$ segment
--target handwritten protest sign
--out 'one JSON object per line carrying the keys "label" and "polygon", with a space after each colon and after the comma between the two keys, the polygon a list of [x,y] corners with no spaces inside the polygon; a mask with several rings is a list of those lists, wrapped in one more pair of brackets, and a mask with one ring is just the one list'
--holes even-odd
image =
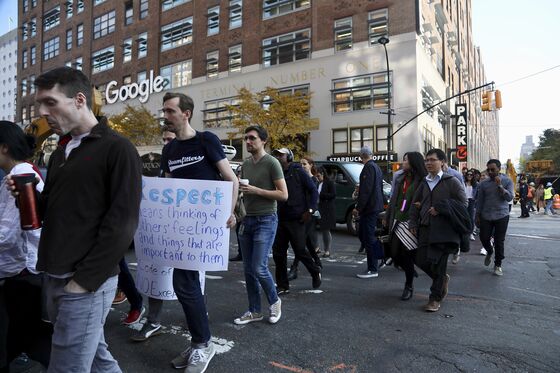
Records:
{"label": "handwritten protest sign", "polygon": [[135,243],[138,263],[153,263],[159,267],[166,267],[205,271],[227,271],[229,247],[229,229],[225,226],[231,212],[232,183],[223,181],[193,180],[143,177],[142,196],[139,225],[135,237]]}
{"label": "handwritten protest sign", "polygon": [[161,266],[149,261],[145,261],[145,256],[140,261],[141,256],[138,255],[138,249],[136,249],[137,256],[139,259],[137,264],[136,281],[136,286],[141,293],[150,297],[163,300],[173,300],[177,299],[173,287],[172,279],[173,269],[174,268]]}

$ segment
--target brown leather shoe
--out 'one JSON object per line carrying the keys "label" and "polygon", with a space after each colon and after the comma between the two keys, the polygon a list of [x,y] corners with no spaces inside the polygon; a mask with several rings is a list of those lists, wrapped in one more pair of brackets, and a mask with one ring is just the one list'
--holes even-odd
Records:
{"label": "brown leather shoe", "polygon": [[448,288],[450,277],[448,274],[446,274],[443,283],[443,288],[442,292],[441,301],[447,296],[448,292]]}
{"label": "brown leather shoe", "polygon": [[434,300],[430,300],[429,303],[424,306],[424,310],[428,312],[437,312],[440,308],[440,302]]}

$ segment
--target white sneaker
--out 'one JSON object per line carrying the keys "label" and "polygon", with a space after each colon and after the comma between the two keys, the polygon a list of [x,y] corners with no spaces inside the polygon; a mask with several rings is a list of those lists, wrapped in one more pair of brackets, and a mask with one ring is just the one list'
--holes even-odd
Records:
{"label": "white sneaker", "polygon": [[486,256],[487,254],[487,252],[485,248],[481,248],[480,253],[480,255],[482,255]]}
{"label": "white sneaker", "polygon": [[476,239],[474,235],[475,234],[471,234],[470,236],[470,240],[473,241],[477,240]]}
{"label": "white sneaker", "polygon": [[494,269],[494,275],[498,276],[502,276],[503,274],[502,268],[497,266]]}
{"label": "white sneaker", "polygon": [[171,363],[175,369],[182,369],[187,367],[188,365],[188,360],[191,354],[192,349],[193,348],[189,346],[186,350],[182,351],[179,355],[172,360]]}
{"label": "white sneaker", "polygon": [[278,322],[281,316],[281,300],[282,299],[278,298],[278,301],[270,306],[270,310],[269,323],[274,324]]}
{"label": "white sneaker", "polygon": [[370,271],[365,271],[365,272],[357,274],[356,277],[363,279],[373,278],[378,277],[378,272]]}
{"label": "white sneaker", "polygon": [[459,254],[455,254],[453,255],[452,264],[458,264],[458,263],[460,259],[460,255]]}

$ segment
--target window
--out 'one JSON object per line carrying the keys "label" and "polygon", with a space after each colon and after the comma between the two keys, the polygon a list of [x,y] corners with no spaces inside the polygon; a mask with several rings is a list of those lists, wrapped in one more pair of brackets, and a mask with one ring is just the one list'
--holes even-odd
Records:
{"label": "window", "polygon": [[34,86],[35,75],[31,75],[30,77],[29,75],[29,92],[30,94],[34,94],[35,92],[35,84]]}
{"label": "window", "polygon": [[32,18],[30,22],[29,23],[30,33],[30,37],[35,37],[37,33],[37,22],[36,18]]}
{"label": "window", "polygon": [[148,12],[149,0],[141,0],[140,3],[140,13],[139,17],[140,19],[144,19],[147,18],[148,14]]}
{"label": "window", "polygon": [[218,34],[219,32],[219,6],[217,6],[208,9],[207,18],[207,34],[208,36]]}
{"label": "window", "polygon": [[83,31],[84,29],[83,24],[81,24],[77,26],[76,44],[77,46],[81,46],[83,43],[84,32]]}
{"label": "window", "polygon": [[93,74],[111,69],[114,67],[114,46],[108,47],[95,52],[92,55],[92,74]]}
{"label": "window", "polygon": [[72,29],[68,29],[67,31],[66,29],[66,50],[71,50],[72,46],[73,38],[72,33]]}
{"label": "window", "polygon": [[132,79],[131,75],[128,75],[123,77],[123,85],[127,85],[132,83]]}
{"label": "window", "polygon": [[77,0],[77,13],[80,13],[85,9],[84,0]]}
{"label": "window", "polygon": [[147,53],[148,43],[148,36],[147,32],[143,32],[145,33],[140,34],[137,40],[138,44],[138,59],[146,57]]}
{"label": "window", "polygon": [[333,154],[348,154],[348,131],[347,129],[344,129],[340,130],[333,130]]}
{"label": "window", "polygon": [[219,51],[213,51],[208,53],[207,52],[206,63],[206,72],[207,78],[214,78],[218,76],[219,68]]}
{"label": "window", "polygon": [[263,65],[267,67],[278,64],[288,63],[297,60],[308,59],[310,55],[310,30],[303,30],[263,40]]}
{"label": "window", "polygon": [[73,16],[73,0],[67,0],[65,3],[66,15],[67,20]]}
{"label": "window", "polygon": [[240,44],[236,45],[229,48],[228,59],[228,71],[231,72],[239,72],[241,71],[242,63],[242,45]]}
{"label": "window", "polygon": [[115,31],[115,12],[114,10],[110,12],[102,15],[94,19],[94,29],[93,27],[94,35],[94,39],[102,37],[111,33]]}
{"label": "window", "polygon": [[122,43],[123,51],[123,63],[125,63],[131,61],[132,55],[132,39],[129,38],[129,39],[124,40],[123,45]]}
{"label": "window", "polygon": [[376,151],[380,152],[383,151],[387,151],[388,130],[388,126],[376,126]]}
{"label": "window", "polygon": [[22,55],[22,67],[23,69],[27,68],[28,64],[28,54],[27,50],[23,50]]}
{"label": "window", "polygon": [[102,3],[106,1],[107,0],[94,0],[94,6],[95,6]]}
{"label": "window", "polygon": [[388,91],[389,85],[387,82],[387,74],[385,72],[374,74],[335,80],[333,81],[332,98],[333,111],[337,113],[384,108],[388,107]]}
{"label": "window", "polygon": [[191,84],[192,76],[192,60],[187,60],[174,64],[165,66],[160,69],[160,76],[164,77],[165,81],[164,85],[164,89],[169,89],[181,87],[186,86]]}
{"label": "window", "polygon": [[131,25],[133,22],[133,5],[132,1],[128,1],[130,2],[125,3],[125,25]]}
{"label": "window", "polygon": [[335,21],[334,35],[334,39],[335,51],[340,51],[350,49],[352,48],[352,17],[341,19]]}
{"label": "window", "polygon": [[388,36],[388,9],[382,9],[370,12],[369,11],[368,18],[368,32],[370,43],[370,45],[377,44],[380,37],[384,36]]}
{"label": "window", "polygon": [[164,11],[172,8],[187,2],[191,0],[165,0],[163,1],[162,2],[162,11]]}
{"label": "window", "polygon": [[[309,106],[310,108],[309,101],[309,85],[302,85],[298,86],[286,87],[277,89],[277,92],[282,96],[288,95],[293,96],[299,95],[301,99],[306,99],[308,104],[307,109],[307,114],[309,114]],[[263,108],[267,109],[274,101],[267,96],[264,96],[261,104]]]}
{"label": "window", "polygon": [[229,3],[229,29],[237,28],[242,26],[242,0],[230,0]]}
{"label": "window", "polygon": [[[30,120],[33,120],[35,117],[35,107],[36,106],[32,105],[30,107],[30,116],[29,114]],[[31,85],[31,89],[35,88],[33,87],[35,86]]]}
{"label": "window", "polygon": [[28,11],[29,9],[29,0],[23,0],[23,11],[24,13]]}
{"label": "window", "polygon": [[141,82],[145,80],[146,80],[146,71],[140,71],[142,72],[138,72],[137,77],[137,82]]}
{"label": "window", "polygon": [[263,19],[270,18],[285,14],[294,11],[299,10],[310,7],[311,0],[263,0]]}
{"label": "window", "polygon": [[233,128],[233,121],[236,117],[232,111],[228,110],[227,106],[235,106],[239,105],[239,99],[236,97],[222,99],[204,102],[205,106],[203,113],[203,128]]}
{"label": "window", "polygon": [[36,61],[36,48],[35,46],[31,46],[30,49],[30,63],[31,65],[35,65]]}
{"label": "window", "polygon": [[72,62],[71,61],[67,61],[66,63],[65,61],[65,66],[68,67],[72,67]]}
{"label": "window", "polygon": [[28,39],[28,27],[26,23],[24,22],[21,27],[22,33],[22,40],[24,41]]}
{"label": "window", "polygon": [[37,0],[31,0],[32,9],[33,7],[34,9],[37,5]]}
{"label": "window", "polygon": [[75,68],[78,70],[82,70],[83,66],[83,61],[82,57],[78,57],[77,59],[76,57],[75,64]]}
{"label": "window", "polygon": [[60,6],[56,6],[45,13],[43,15],[43,27],[44,31],[50,30],[51,29],[60,24]]}
{"label": "window", "polygon": [[161,51],[168,50],[182,45],[187,44],[192,42],[193,24],[193,16],[186,18],[164,26],[161,29]]}
{"label": "window", "polygon": [[21,80],[21,93],[22,97],[26,96],[27,94],[27,78],[26,80],[25,78]]}
{"label": "window", "polygon": [[60,37],[56,37],[44,42],[43,47],[43,60],[45,61],[50,59],[53,58],[59,54],[60,41]]}
{"label": "window", "polygon": [[22,107],[22,113],[21,117],[23,122],[26,122],[27,120],[27,109],[26,107]]}

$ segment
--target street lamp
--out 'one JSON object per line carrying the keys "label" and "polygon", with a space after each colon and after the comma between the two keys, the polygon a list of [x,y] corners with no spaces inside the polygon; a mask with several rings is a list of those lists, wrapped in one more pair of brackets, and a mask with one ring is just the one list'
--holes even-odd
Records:
{"label": "street lamp", "polygon": [[390,157],[392,137],[392,120],[391,97],[390,67],[389,63],[388,54],[386,46],[389,42],[389,38],[386,36],[381,36],[378,40],[379,44],[383,45],[385,53],[387,70],[386,71],[387,75],[388,95],[388,100],[387,121],[388,125],[387,142],[387,174],[388,176],[391,172]]}

